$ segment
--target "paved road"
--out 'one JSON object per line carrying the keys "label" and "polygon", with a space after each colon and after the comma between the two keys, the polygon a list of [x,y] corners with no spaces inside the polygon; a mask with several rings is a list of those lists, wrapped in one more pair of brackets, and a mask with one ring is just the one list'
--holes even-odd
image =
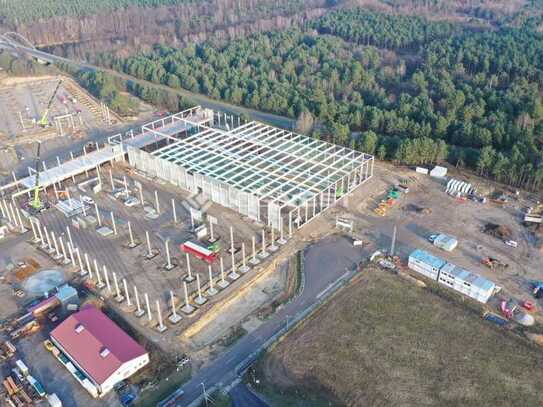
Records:
{"label": "paved road", "polygon": [[204,368],[182,387],[185,393],[177,405],[187,406],[201,395],[201,383],[205,383],[207,389],[220,383],[227,384],[233,381],[236,376],[235,368],[278,332],[296,315],[317,302],[326,294],[334,282],[341,278],[368,254],[361,249],[353,247],[351,242],[346,238],[334,236],[324,239],[308,248],[305,257],[305,271],[306,281],[304,289],[300,295],[277,312],[272,317],[251,333],[244,336],[228,350],[210,364]]}
{"label": "paved road", "polygon": [[234,407],[268,407],[268,404],[266,403],[256,395],[243,383],[239,383],[230,390],[229,394],[231,398]]}

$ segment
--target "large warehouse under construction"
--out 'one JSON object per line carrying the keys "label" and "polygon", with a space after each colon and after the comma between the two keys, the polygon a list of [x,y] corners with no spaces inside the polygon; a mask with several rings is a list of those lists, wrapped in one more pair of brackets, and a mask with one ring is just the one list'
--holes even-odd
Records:
{"label": "large warehouse under construction", "polygon": [[154,142],[135,147],[128,140],[124,141],[130,164],[149,175],[158,177],[189,191],[196,193],[202,192],[215,202],[232,209],[252,219],[289,234],[323,212],[373,175],[373,156],[257,122],[243,122],[237,117],[229,116],[210,110],[196,107],[142,126],[143,134]]}
{"label": "large warehouse under construction", "polygon": [[[153,177],[157,177],[196,194],[203,193],[215,202],[289,235],[346,196],[354,189],[372,177],[374,160],[373,156],[254,121],[244,122],[239,118],[198,106],[141,126],[141,133],[130,132],[110,137],[109,144],[97,150],[40,172],[40,188],[44,189],[67,178],[98,167],[102,164],[126,156],[133,167]],[[28,177],[2,187],[3,191],[18,185],[24,187],[16,196],[33,190],[36,180],[35,171],[30,167]]]}

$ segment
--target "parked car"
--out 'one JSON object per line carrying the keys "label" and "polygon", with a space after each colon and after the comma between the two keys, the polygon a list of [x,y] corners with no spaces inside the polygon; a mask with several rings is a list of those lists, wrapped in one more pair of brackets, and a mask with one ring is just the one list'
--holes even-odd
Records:
{"label": "parked car", "polygon": [[512,240],[508,240],[504,242],[506,243],[505,244],[511,247],[516,248],[518,247],[518,243],[516,241]]}
{"label": "parked car", "polygon": [[95,201],[90,197],[82,194],[80,198],[82,203],[89,205],[94,205]]}
{"label": "parked car", "polygon": [[132,207],[137,205],[139,204],[139,200],[137,198],[133,197],[129,197],[124,201],[124,205],[128,207]]}
{"label": "parked car", "polygon": [[44,347],[49,351],[53,351],[52,350],[54,347],[53,343],[49,340],[46,340],[42,343],[44,343]]}

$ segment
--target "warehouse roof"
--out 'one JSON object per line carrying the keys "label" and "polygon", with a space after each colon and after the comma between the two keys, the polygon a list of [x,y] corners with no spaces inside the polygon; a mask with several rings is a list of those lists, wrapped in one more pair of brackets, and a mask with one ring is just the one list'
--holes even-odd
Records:
{"label": "warehouse roof", "polygon": [[123,364],[146,354],[146,350],[103,313],[93,305],[87,305],[79,312],[73,314],[51,332],[51,337],[61,346],[63,351],[88,375],[98,384],[102,384]]}
{"label": "warehouse roof", "polygon": [[373,159],[370,155],[253,121],[243,124],[231,129],[224,129],[207,126],[196,121],[191,117],[173,115],[162,120],[158,128],[152,123],[142,126],[143,131],[167,137],[171,136],[162,129],[175,123],[184,123],[192,128],[189,136],[180,138],[171,138],[171,143],[153,152],[154,155],[183,167],[189,171],[216,179],[247,193],[282,204],[298,205],[332,186],[358,169],[362,170],[362,164]]}

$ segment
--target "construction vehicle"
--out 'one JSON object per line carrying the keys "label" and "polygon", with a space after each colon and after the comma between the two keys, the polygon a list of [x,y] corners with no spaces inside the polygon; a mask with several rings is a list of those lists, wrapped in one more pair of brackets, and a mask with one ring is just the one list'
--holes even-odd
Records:
{"label": "construction vehicle", "polygon": [[486,257],[482,259],[481,258],[481,263],[486,266],[493,270],[497,268],[508,268],[509,264],[503,262],[495,258],[490,257]]}
{"label": "construction vehicle", "polygon": [[43,114],[41,118],[37,123],[40,127],[45,127],[49,125],[48,115],[52,104],[54,100],[59,88],[62,83],[62,78],[58,83],[47,105],[46,109]]}

